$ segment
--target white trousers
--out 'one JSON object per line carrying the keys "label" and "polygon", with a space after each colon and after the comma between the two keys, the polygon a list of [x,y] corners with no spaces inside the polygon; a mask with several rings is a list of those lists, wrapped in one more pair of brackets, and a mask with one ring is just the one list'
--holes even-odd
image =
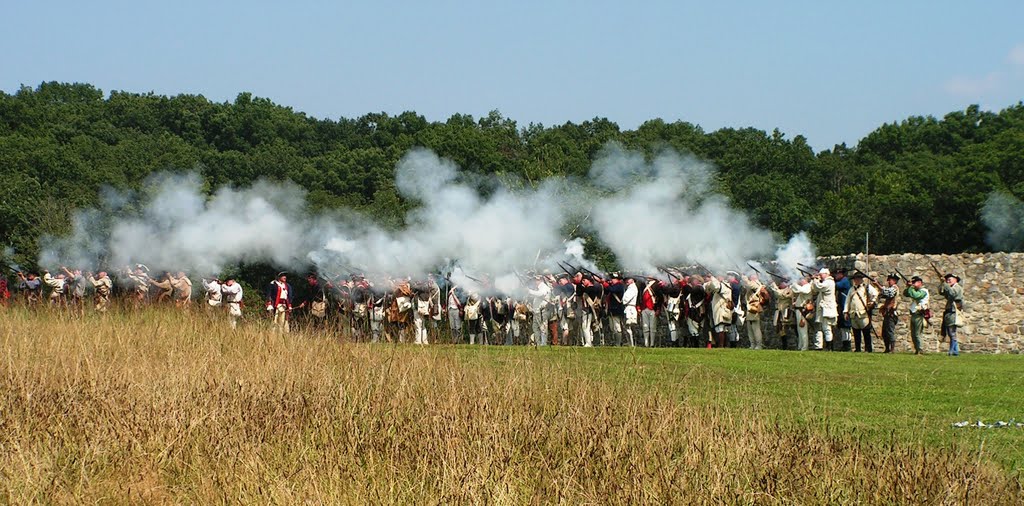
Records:
{"label": "white trousers", "polygon": [[657,323],[655,311],[648,309],[644,309],[641,313],[641,318],[642,330],[644,341],[646,347],[653,347],[655,342],[657,327]]}

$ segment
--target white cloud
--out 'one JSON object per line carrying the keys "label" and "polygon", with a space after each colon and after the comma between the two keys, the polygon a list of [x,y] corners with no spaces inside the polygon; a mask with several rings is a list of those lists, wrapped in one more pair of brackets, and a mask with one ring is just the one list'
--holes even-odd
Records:
{"label": "white cloud", "polygon": [[949,94],[972,98],[987,94],[1000,88],[1002,84],[1002,75],[998,72],[991,72],[981,77],[957,76],[950,79],[945,83],[944,88]]}
{"label": "white cloud", "polygon": [[1012,64],[1017,65],[1024,65],[1024,43],[1020,43],[1011,49],[1007,57],[1007,61]]}

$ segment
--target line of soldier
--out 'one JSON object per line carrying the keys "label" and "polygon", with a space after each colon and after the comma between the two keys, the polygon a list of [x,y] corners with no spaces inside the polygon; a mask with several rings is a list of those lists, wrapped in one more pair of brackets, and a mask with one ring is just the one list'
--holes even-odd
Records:
{"label": "line of soldier", "polygon": [[[930,293],[919,276],[908,279],[895,272],[882,282],[858,270],[848,277],[845,269],[808,271],[794,283],[773,273],[767,285],[756,269],[746,274],[728,270],[724,275],[687,274],[678,269],[663,268],[658,276],[602,274],[587,270],[519,276],[525,289],[517,296],[499,293],[486,276],[461,285],[438,275],[373,282],[358,273],[345,278],[308,275],[299,296],[282,272],[264,289],[265,311],[275,331],[290,332],[294,314],[304,326],[345,331],[355,340],[412,342],[420,345],[440,340],[445,333],[453,343],[483,344],[674,346],[718,348],[739,346],[742,329],[752,349],[765,348],[764,327],[768,327],[786,350],[794,337],[796,350],[847,350],[873,352],[874,339],[882,338],[885,353],[894,353],[901,296],[909,301],[911,339],[915,353],[924,353],[921,340],[930,316]],[[30,306],[43,302],[43,286],[49,287],[49,305],[84,311],[87,288],[92,288],[96,312],[106,312],[115,285],[109,275],[62,268],[55,276],[45,271],[42,277],[18,272],[18,286]],[[192,283],[183,271],[153,279],[142,264],[117,272],[119,284],[136,307],[150,300],[168,301],[187,309],[193,296]],[[958,355],[957,329],[963,325],[963,292],[958,275],[940,275],[944,280],[939,292],[946,300],[940,334],[949,341],[949,354]],[[207,307],[225,309],[232,329],[242,315],[243,288],[233,279],[202,279],[203,299]],[[876,311],[881,317],[881,334],[872,323]]]}

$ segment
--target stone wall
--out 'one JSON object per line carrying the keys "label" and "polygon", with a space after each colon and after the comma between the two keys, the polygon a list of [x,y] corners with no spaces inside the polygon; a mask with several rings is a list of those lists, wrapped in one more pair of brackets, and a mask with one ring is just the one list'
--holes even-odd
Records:
{"label": "stone wall", "polygon": [[[931,267],[932,262],[945,273],[951,272],[961,277],[965,293],[964,307],[966,326],[960,330],[959,340],[962,353],[1024,353],[1024,253],[986,253],[982,254],[937,255],[908,254],[866,256],[862,254],[837,257],[823,257],[818,260],[831,268],[844,267],[850,270],[856,267],[878,279],[883,285],[886,274],[898,269],[907,277],[920,276],[931,293],[934,316],[923,340],[925,350],[931,352],[945,352],[947,345],[940,342],[939,326],[945,299],[937,294],[940,280]],[[908,299],[901,298],[902,317],[898,329],[897,350],[910,350],[909,329],[907,311]],[[880,331],[880,317],[876,315],[874,325]],[[881,343],[875,343],[876,350]]]}

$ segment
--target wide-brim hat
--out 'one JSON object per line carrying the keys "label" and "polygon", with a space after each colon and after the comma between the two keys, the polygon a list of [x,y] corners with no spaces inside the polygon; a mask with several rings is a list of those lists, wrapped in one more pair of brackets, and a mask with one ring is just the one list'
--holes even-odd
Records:
{"label": "wide-brim hat", "polygon": [[960,277],[952,273],[947,273],[944,277],[945,278],[942,279],[947,280],[950,278],[955,278],[958,284],[961,280],[962,279]]}
{"label": "wide-brim hat", "polygon": [[911,278],[911,282],[914,283],[919,282],[923,282],[923,279],[919,276],[914,276]]}

